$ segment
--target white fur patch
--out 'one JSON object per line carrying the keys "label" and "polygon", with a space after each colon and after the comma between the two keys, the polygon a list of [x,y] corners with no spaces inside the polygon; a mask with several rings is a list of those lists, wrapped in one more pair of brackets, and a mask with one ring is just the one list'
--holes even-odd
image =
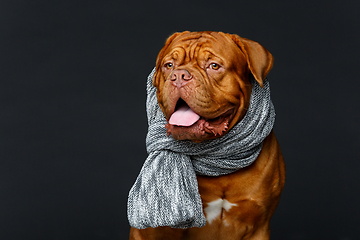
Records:
{"label": "white fur patch", "polygon": [[229,211],[232,207],[233,206],[237,206],[237,204],[230,203],[230,202],[225,199],[220,199],[207,203],[207,207],[204,210],[206,215],[207,221],[211,224],[213,220],[221,215],[222,209],[225,209],[225,211]]}
{"label": "white fur patch", "polygon": [[223,202],[223,208],[228,212],[233,206],[237,206],[237,204],[230,203],[230,202],[225,199]]}
{"label": "white fur patch", "polygon": [[220,216],[222,210],[223,200],[224,199],[220,199],[207,203],[207,206],[204,210],[206,214],[207,221],[211,224],[213,220],[219,216]]}

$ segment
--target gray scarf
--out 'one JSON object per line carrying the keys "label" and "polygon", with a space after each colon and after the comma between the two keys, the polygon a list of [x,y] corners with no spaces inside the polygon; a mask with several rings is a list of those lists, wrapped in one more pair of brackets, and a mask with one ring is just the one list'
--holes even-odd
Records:
{"label": "gray scarf", "polygon": [[167,122],[157,102],[156,89],[152,84],[155,68],[147,78],[147,102],[148,132],[146,140],[147,151],[149,155],[144,163],[139,175],[129,193],[128,202],[128,217],[130,225],[135,228],[141,229],[149,227],[168,226],[175,228],[203,227],[206,223],[206,219],[203,213],[202,203],[198,189],[196,175],[217,176],[231,173],[250,165],[258,156],[262,148],[262,143],[272,129],[275,119],[275,111],[270,98],[270,90],[269,83],[265,79],[263,88],[252,78],[252,90],[249,108],[244,118],[222,137],[197,143],[188,140],[182,141],[175,140],[171,137],[167,137],[165,126]]}

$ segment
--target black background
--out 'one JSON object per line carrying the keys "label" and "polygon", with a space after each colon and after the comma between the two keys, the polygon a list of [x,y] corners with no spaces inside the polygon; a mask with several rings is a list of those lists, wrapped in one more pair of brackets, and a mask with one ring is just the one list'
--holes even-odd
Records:
{"label": "black background", "polygon": [[359,1],[309,0],[291,1],[171,1],[42,1],[0,0],[0,227],[0,239],[127,239],[129,228],[126,215],[127,195],[146,157],[145,138],[147,127],[145,108],[145,84],[147,76],[154,66],[156,55],[169,35],[177,31],[189,30],[193,31],[212,30],[233,33],[260,42],[276,57],[274,67],[268,76],[272,90],[272,97],[277,113],[275,131],[280,142],[287,166],[287,182],[278,208],[272,220],[272,239],[290,240],[301,239],[326,239],[347,240],[360,239],[360,210],[359,95],[360,14]]}

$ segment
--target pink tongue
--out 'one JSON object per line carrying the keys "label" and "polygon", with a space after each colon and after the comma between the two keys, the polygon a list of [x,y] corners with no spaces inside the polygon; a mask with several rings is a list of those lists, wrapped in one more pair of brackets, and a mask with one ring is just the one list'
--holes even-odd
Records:
{"label": "pink tongue", "polygon": [[199,121],[200,116],[194,112],[191,108],[186,105],[182,105],[184,106],[179,107],[179,109],[172,114],[169,120],[170,125],[186,126],[190,126],[196,122],[198,119]]}

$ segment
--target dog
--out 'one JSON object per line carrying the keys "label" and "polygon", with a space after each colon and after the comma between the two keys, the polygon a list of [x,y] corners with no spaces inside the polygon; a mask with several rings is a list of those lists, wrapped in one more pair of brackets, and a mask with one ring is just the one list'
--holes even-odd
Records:
{"label": "dog", "polygon": [[[273,65],[273,57],[270,52],[257,42],[231,34],[219,32],[187,32],[176,33],[169,37],[157,57],[153,84],[157,90],[157,99],[160,107],[168,122],[166,126],[167,134],[177,140],[190,140],[196,142],[222,137],[230,131],[245,115],[249,107],[252,85],[250,81],[251,76],[262,88],[265,79]],[[252,164],[235,172],[217,177],[203,176],[197,175],[198,186],[207,223],[204,227],[196,227],[184,229],[178,229],[167,227],[161,227],[141,229],[130,228],[130,240],[156,240],[160,239],[173,240],[233,240],[237,239],[258,240],[268,240],[270,236],[270,220],[278,204],[285,182],[285,165],[279,144],[272,129],[270,133],[264,140],[260,154]],[[179,101],[185,102],[191,113],[186,120],[180,120],[173,116],[179,105]]]}

